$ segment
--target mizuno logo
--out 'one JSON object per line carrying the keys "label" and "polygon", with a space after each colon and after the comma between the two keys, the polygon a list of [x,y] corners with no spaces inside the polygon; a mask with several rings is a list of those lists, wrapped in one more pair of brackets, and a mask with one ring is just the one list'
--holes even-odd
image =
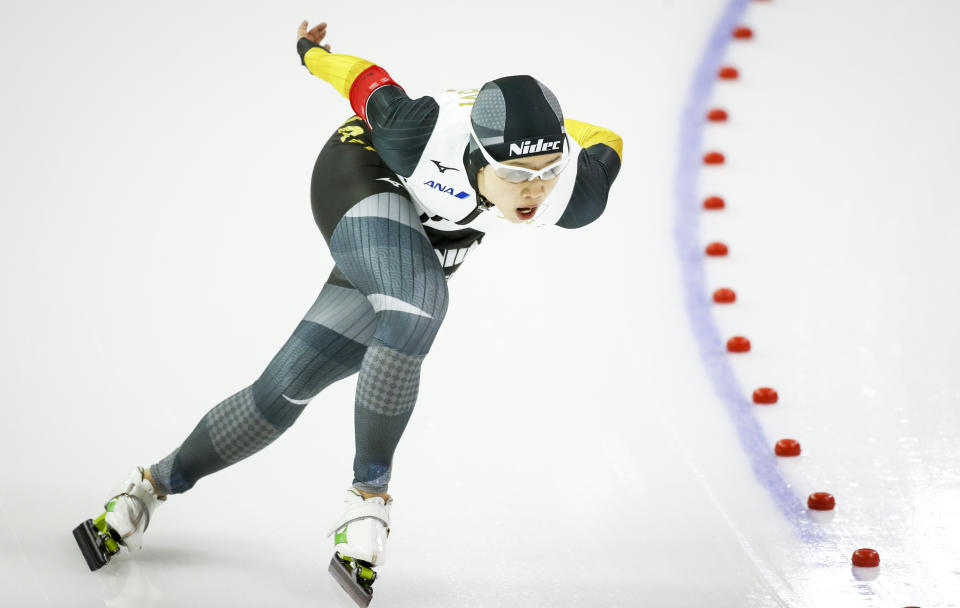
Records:
{"label": "mizuno logo", "polygon": [[511,143],[509,149],[509,156],[518,155],[523,155],[561,151],[561,146],[562,140],[550,142],[545,142],[541,137],[535,145],[529,141],[523,141],[521,144]]}
{"label": "mizuno logo", "polygon": [[437,167],[440,172],[443,173],[447,170],[453,170],[458,171],[460,170],[454,167],[448,167],[444,166],[439,162],[441,161],[432,160],[431,158],[431,162],[433,162]]}
{"label": "mizuno logo", "polygon": [[470,196],[467,192],[461,191],[457,193],[452,187],[447,187],[440,183],[429,180],[423,183],[424,185],[440,191],[460,199],[464,199]]}
{"label": "mizuno logo", "polygon": [[384,177],[380,178],[377,178],[378,181],[384,181],[388,182],[399,189],[401,186],[401,184],[388,177]]}

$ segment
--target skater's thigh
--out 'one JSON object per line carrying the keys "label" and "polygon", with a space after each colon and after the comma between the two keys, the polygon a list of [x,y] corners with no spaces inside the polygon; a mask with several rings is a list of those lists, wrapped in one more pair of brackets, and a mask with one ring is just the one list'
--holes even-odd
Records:
{"label": "skater's thigh", "polygon": [[442,266],[413,205],[404,193],[379,193],[358,201],[339,221],[331,237],[330,248],[338,269],[350,283],[368,297],[376,310],[380,311],[389,300],[399,300],[431,316],[442,316],[446,309],[447,285]]}
{"label": "skater's thigh", "polygon": [[339,221],[330,240],[330,249],[339,269],[354,287],[366,296],[377,313],[377,327],[374,337],[375,341],[406,353],[420,355],[427,353],[445,315],[448,302],[447,284],[440,262],[409,199],[400,194],[388,193],[366,198],[354,205]]}
{"label": "skater's thigh", "polygon": [[339,273],[335,268],[329,280],[325,283],[316,300],[304,316],[303,322],[317,326],[325,332],[329,332],[363,345],[368,344],[374,330],[375,318],[375,310],[367,298],[348,282],[337,281],[336,277]]}
{"label": "skater's thigh", "polygon": [[421,353],[428,347],[446,311],[448,295],[446,281],[441,264],[406,190],[372,147],[369,131],[363,121],[355,117],[346,122],[327,142],[316,162],[311,189],[311,197],[314,215],[337,264],[328,282],[346,287],[354,287],[367,297],[377,315],[379,328],[374,337],[384,343]]}

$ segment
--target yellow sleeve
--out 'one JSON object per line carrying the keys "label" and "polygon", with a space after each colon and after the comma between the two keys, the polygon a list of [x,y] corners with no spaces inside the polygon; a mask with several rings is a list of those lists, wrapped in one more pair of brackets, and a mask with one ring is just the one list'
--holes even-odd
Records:
{"label": "yellow sleeve", "polygon": [[610,130],[580,121],[569,119],[564,119],[565,128],[567,132],[583,149],[598,144],[604,144],[613,149],[617,154],[618,158],[622,161],[622,149],[623,145],[622,140],[619,135]]}
{"label": "yellow sleeve", "polygon": [[321,47],[312,47],[303,56],[303,63],[311,73],[329,83],[346,98],[349,99],[351,86],[356,78],[366,69],[376,64],[364,59],[348,55],[330,53]]}

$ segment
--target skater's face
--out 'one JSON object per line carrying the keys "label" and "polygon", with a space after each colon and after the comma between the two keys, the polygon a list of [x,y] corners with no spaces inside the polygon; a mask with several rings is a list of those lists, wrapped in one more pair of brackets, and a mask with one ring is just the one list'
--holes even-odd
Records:
{"label": "skater's face", "polygon": [[[537,209],[557,185],[558,178],[543,180],[539,178],[518,183],[508,182],[498,177],[488,164],[477,175],[478,187],[481,194],[496,206],[506,219],[514,223],[528,222],[536,215]],[[561,157],[561,153],[552,153],[511,160],[500,164],[513,165],[538,170],[558,161]]]}

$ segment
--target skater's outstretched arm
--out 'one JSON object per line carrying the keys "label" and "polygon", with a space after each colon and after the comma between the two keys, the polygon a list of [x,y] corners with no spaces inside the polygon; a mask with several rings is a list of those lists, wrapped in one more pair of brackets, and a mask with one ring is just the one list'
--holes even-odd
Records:
{"label": "skater's outstretched arm", "polygon": [[370,126],[375,149],[390,169],[406,177],[412,174],[418,163],[437,121],[439,106],[433,98],[428,96],[412,100],[383,68],[365,59],[348,55],[331,53],[329,44],[320,46],[326,32],[326,24],[322,23],[309,30],[306,20],[299,27],[297,48],[303,65],[313,74],[328,82],[349,101],[356,114],[365,120]]}
{"label": "skater's outstretched arm", "polygon": [[619,172],[622,156],[622,139],[613,131],[587,123],[565,118],[564,123],[566,131],[582,147],[577,162],[577,175],[573,193],[566,209],[556,225],[566,228],[578,228],[591,223],[603,213],[610,189]]}

